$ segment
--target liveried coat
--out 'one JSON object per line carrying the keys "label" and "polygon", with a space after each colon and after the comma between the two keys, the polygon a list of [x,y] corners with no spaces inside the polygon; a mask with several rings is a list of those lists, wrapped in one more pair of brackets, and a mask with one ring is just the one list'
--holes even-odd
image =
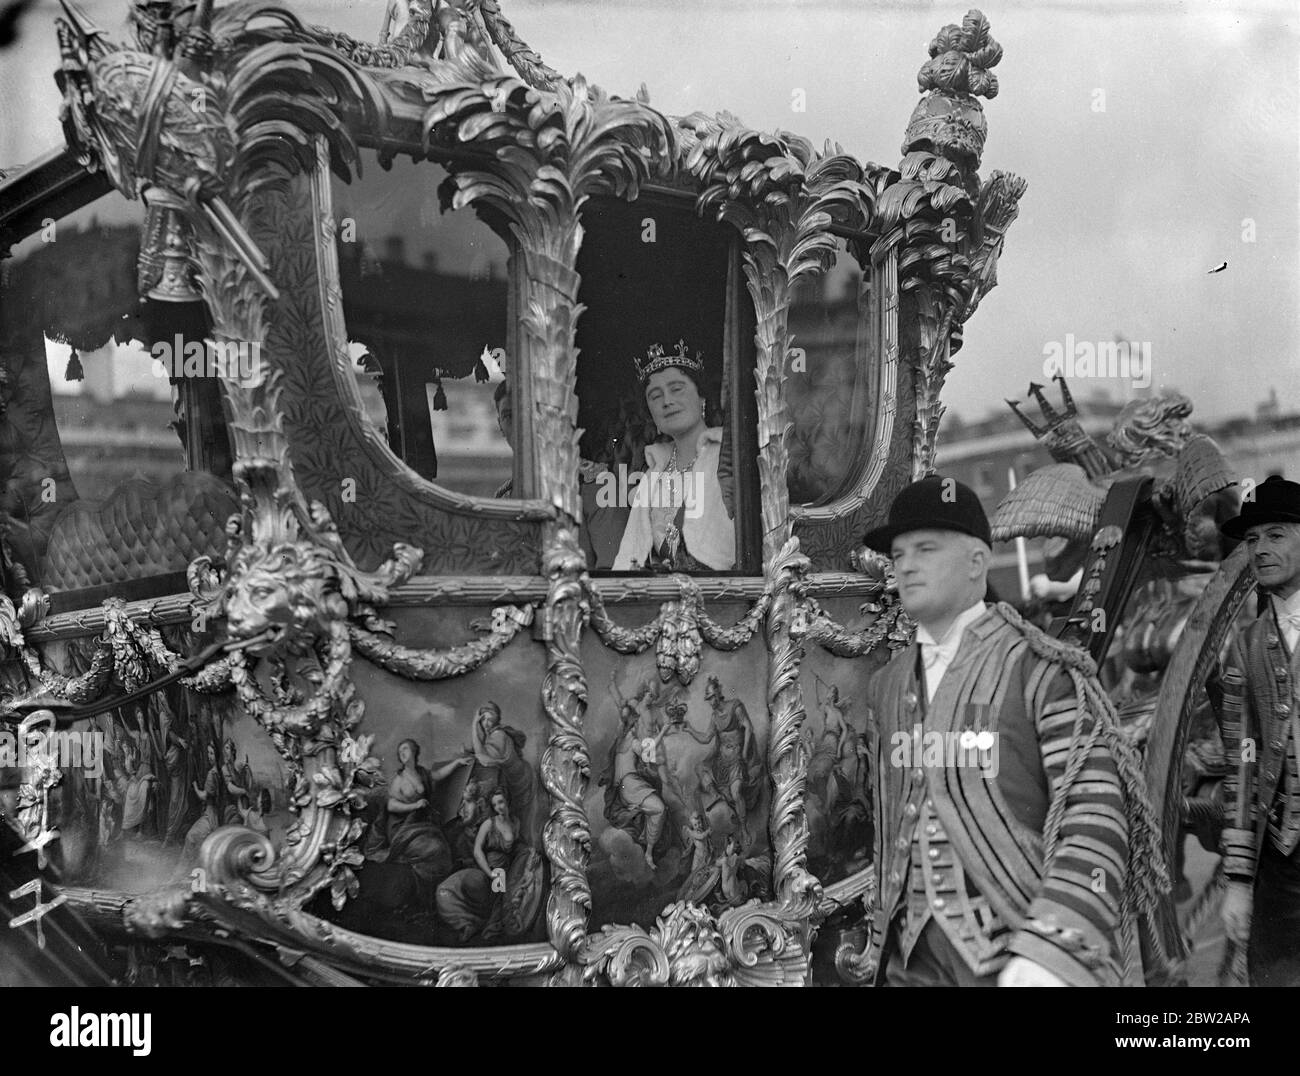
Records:
{"label": "liveried coat", "polygon": [[1288,654],[1272,605],[1235,642],[1223,678],[1222,732],[1228,771],[1222,786],[1226,823],[1222,836],[1225,875],[1236,880],[1253,881],[1268,827],[1269,815],[1286,763],[1286,745],[1296,719],[1295,659]]}
{"label": "liveried coat", "polygon": [[[1010,932],[1007,952],[1034,960],[1071,985],[1105,985],[1117,982],[1119,913],[1128,860],[1128,833],[1123,790],[1112,755],[1101,736],[1087,749],[1092,718],[1080,715],[1072,681],[1060,667],[1034,655],[1024,635],[994,608],[966,629],[956,654],[927,708],[917,673],[920,647],[914,642],[877,673],[869,685],[869,733],[875,764],[875,845],[876,897],[867,963],[879,977],[881,951],[890,922],[904,896],[913,822],[906,801],[907,768],[899,766],[893,750],[918,727],[956,739],[965,728],[993,732],[997,751],[996,777],[972,766],[929,764],[936,760],[922,757],[930,800],[964,870]],[[1044,866],[1044,827],[1054,796],[1063,783],[1073,744],[1087,755],[1066,796],[1055,855],[1049,867]]]}

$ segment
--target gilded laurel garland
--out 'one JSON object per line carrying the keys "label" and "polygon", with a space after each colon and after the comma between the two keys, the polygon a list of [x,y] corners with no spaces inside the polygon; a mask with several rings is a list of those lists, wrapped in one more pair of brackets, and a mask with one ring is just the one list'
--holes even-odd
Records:
{"label": "gilded laurel garland", "polygon": [[510,606],[495,607],[490,624],[484,637],[451,649],[439,651],[411,648],[399,645],[389,636],[354,625],[350,627],[351,644],[361,656],[389,672],[407,679],[427,681],[445,679],[463,675],[479,667],[500,652],[523,629],[533,623],[533,606]]}
{"label": "gilded laurel garland", "polygon": [[590,625],[605,646],[624,654],[639,654],[656,642],[663,628],[665,613],[663,608],[653,620],[637,628],[627,628],[619,625],[610,617],[598,590],[594,585],[588,588],[588,600],[591,608]]}
{"label": "gilded laurel garland", "polygon": [[111,598],[101,604],[105,621],[104,631],[91,647],[88,671],[76,676],[68,676],[46,669],[39,653],[33,648],[21,645],[18,649],[29,676],[38,685],[37,691],[77,704],[99,701],[114,683],[125,692],[133,692],[154,677],[173,672],[181,659],[165,645],[158,630],[136,623],[128,615],[121,599]]}
{"label": "gilded laurel garland", "polygon": [[909,644],[914,627],[898,605],[894,605],[881,612],[868,628],[858,631],[848,629],[831,619],[815,601],[810,601],[811,620],[806,637],[807,641],[818,644],[837,657],[854,658],[866,656],[884,642],[892,652]]}
{"label": "gilded laurel garland", "polygon": [[625,628],[615,623],[608,613],[596,587],[588,581],[587,599],[591,609],[590,625],[605,645],[621,653],[637,654],[656,644],[657,664],[661,677],[665,682],[676,677],[681,684],[689,685],[699,670],[702,643],[723,651],[737,650],[747,644],[762,625],[772,598],[773,585],[769,582],[741,619],[729,627],[721,625],[705,611],[698,582],[684,575],[674,575],[681,596],[675,601],[665,602],[655,619],[637,628]]}
{"label": "gilded laurel garland", "polygon": [[807,599],[810,621],[806,641],[816,643],[838,657],[855,658],[865,656],[884,643],[893,651],[909,645],[916,625],[902,609],[892,563],[889,558],[861,546],[851,559],[870,583],[867,599],[860,607],[862,613],[874,619],[865,630],[851,630],[835,622],[814,598]]}

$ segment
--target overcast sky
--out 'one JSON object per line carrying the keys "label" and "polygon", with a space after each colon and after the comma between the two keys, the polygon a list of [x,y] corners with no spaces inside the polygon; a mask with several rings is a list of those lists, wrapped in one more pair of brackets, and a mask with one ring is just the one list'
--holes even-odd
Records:
{"label": "overcast sky", "polygon": [[[970,322],[944,397],[950,408],[971,419],[1023,392],[1031,376],[1041,378],[1045,347],[1056,341],[1109,341],[1118,334],[1151,346],[1154,387],[1179,387],[1206,418],[1247,412],[1275,387],[1285,408],[1300,409],[1300,5],[1285,3],[1050,3],[983,5],[1006,55],[997,70],[1002,93],[985,106],[990,131],[982,168],[1018,171],[1030,184],[998,271],[1001,282]],[[906,122],[918,97],[915,79],[934,31],[965,14],[962,3],[656,2],[649,0],[502,0],[519,33],[553,66],[627,95],[645,82],[654,106],[670,114],[728,109],[756,128],[794,130],[820,143],[829,137],[860,159],[896,166]],[[21,43],[0,56],[0,167],[21,163],[58,144],[54,2],[42,0],[21,24]],[[290,3],[304,17],[373,40],[382,20],[382,3]],[[125,5],[116,0],[83,0],[82,6],[120,39]],[[1127,382],[1107,382],[1114,396],[1132,393]],[[803,90],[807,111],[793,111],[796,90]]]}

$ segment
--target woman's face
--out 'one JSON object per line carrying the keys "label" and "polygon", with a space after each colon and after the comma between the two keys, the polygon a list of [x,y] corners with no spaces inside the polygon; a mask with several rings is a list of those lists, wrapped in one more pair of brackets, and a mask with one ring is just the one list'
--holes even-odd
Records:
{"label": "woman's face", "polygon": [[210,745],[207,750],[207,756],[209,764],[215,764],[216,760],[216,754],[215,749]]}
{"label": "woman's face", "polygon": [[508,803],[504,795],[497,793],[492,796],[491,802],[493,809],[497,816],[504,817],[508,814]]}
{"label": "woman's face", "polygon": [[688,432],[703,420],[703,399],[691,378],[679,368],[672,367],[652,373],[646,385],[646,402],[659,434],[675,437]]}
{"label": "woman's face", "polygon": [[496,727],[500,721],[499,715],[492,709],[485,707],[479,711],[479,717],[484,727],[490,731]]}
{"label": "woman's face", "polygon": [[398,760],[402,765],[406,765],[411,761],[412,755],[411,745],[404,740],[399,746],[398,751]]}

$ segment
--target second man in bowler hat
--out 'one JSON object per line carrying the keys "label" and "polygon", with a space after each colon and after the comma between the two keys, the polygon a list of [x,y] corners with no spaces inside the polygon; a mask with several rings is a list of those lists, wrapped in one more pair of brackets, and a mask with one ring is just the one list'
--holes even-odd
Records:
{"label": "second man in bowler hat", "polygon": [[1220,528],[1227,537],[1245,541],[1262,596],[1259,615],[1234,643],[1223,679],[1222,727],[1228,771],[1223,788],[1227,826],[1222,835],[1224,872],[1228,879],[1223,909],[1226,931],[1233,941],[1247,947],[1251,985],[1300,986],[1300,718],[1300,484],[1273,477],[1259,485],[1244,503],[1240,514]]}

